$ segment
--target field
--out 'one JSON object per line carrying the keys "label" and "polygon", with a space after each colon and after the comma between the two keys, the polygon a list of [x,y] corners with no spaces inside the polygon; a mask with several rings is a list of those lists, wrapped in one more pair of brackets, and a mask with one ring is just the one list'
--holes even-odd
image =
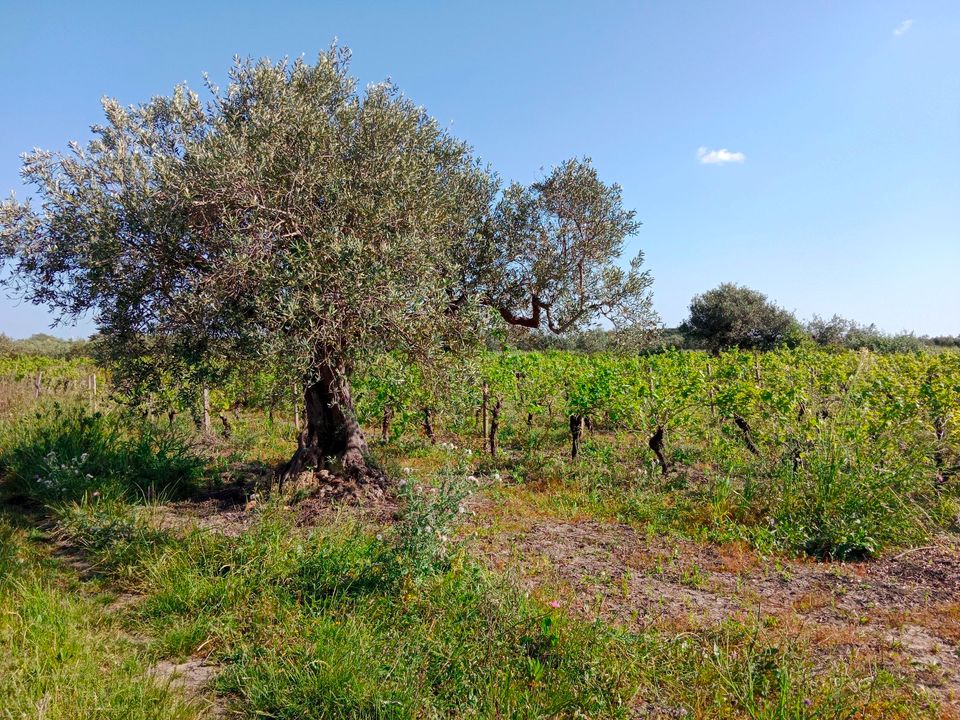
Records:
{"label": "field", "polygon": [[90,718],[276,717],[285,718],[579,717],[658,718],[960,718],[960,353],[881,354],[804,348],[769,352],[668,352],[646,355],[492,352],[428,371],[382,355],[354,378],[356,410],[388,484],[357,486],[324,471],[277,486],[273,473],[294,451],[299,408],[295,390],[264,374],[209,391],[206,417],[201,390],[156,393],[135,409],[112,389],[109,373],[85,360],[0,359],[0,645],[0,718]]}

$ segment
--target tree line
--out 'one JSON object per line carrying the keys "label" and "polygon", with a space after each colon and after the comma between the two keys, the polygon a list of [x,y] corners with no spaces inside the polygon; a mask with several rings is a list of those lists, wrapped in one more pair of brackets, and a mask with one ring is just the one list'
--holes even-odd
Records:
{"label": "tree line", "polygon": [[[666,327],[645,336],[637,349],[651,351],[670,349],[706,350],[715,353],[728,349],[771,350],[779,347],[794,348],[806,344],[836,349],[869,350],[873,352],[913,352],[929,348],[960,348],[960,336],[919,336],[911,332],[891,334],[881,331],[874,324],[866,325],[835,315],[828,319],[815,315],[807,322],[801,322],[794,314],[771,301],[763,294],[747,287],[730,283],[724,283],[716,288],[694,297],[689,305],[689,317],[677,327]],[[506,340],[491,343],[494,348],[535,350],[559,349],[586,352],[610,351],[616,349],[619,340],[618,335],[601,328],[592,329],[559,337],[540,333],[508,334]]]}

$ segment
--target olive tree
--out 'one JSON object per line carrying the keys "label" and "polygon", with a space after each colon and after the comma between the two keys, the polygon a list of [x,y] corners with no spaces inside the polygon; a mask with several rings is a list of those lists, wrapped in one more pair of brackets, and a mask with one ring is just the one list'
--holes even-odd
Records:
{"label": "olive tree", "polygon": [[714,352],[731,347],[766,349],[782,344],[791,344],[801,336],[799,326],[793,314],[770,302],[764,294],[746,287],[724,282],[716,288],[693,298],[690,305],[690,317],[681,325],[681,331],[696,344],[706,347]]}
{"label": "olive tree", "polygon": [[99,345],[114,364],[118,381],[142,382],[144,376],[204,377],[268,366],[278,377],[293,378],[304,387],[306,423],[286,473],[333,461],[337,471],[360,479],[376,476],[353,407],[349,380],[356,366],[388,350],[427,365],[439,357],[475,346],[492,319],[558,333],[582,327],[602,315],[619,324],[651,324],[648,275],[640,271],[640,257],[625,271],[616,264],[625,238],[637,229],[633,213],[622,208],[620,188],[601,182],[589,161],[569,161],[529,188],[513,184],[501,193],[498,179],[468,148],[388,82],[358,90],[345,48],[332,47],[314,63],[237,60],[223,91],[209,83],[207,103],[185,86],[134,108],[104,101],[106,119],[85,148],[72,143],[68,154],[36,151],[25,156],[23,176],[35,188],[36,204],[10,198],[0,209],[0,235],[15,289],[34,302],[47,304],[66,318],[93,311],[100,331]]}

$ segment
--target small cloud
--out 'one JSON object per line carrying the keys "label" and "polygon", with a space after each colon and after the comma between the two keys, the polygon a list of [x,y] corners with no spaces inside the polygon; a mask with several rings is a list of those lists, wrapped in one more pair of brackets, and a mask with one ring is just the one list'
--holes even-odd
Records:
{"label": "small cloud", "polygon": [[914,19],[904,19],[893,31],[893,35],[898,37],[903,35],[910,30],[914,23]]}
{"label": "small cloud", "polygon": [[696,152],[701,164],[716,164],[720,165],[730,163],[743,163],[746,158],[744,153],[740,152],[734,152],[727,149],[710,150],[702,145]]}

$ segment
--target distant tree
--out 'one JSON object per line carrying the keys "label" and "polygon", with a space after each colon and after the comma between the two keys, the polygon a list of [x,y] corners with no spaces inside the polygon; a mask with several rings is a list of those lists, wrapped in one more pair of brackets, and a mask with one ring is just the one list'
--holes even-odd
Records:
{"label": "distant tree", "polygon": [[940,336],[935,336],[927,339],[928,343],[936,347],[960,347],[960,335],[948,336],[950,335],[942,335]]}
{"label": "distant tree", "polygon": [[840,347],[857,350],[866,349],[876,352],[911,352],[919,350],[929,342],[911,333],[888,334],[881,331],[873,324],[864,326],[835,314],[827,321],[815,314],[805,327],[807,333],[813,341],[822,346]]}
{"label": "distant tree", "polygon": [[0,355],[40,356],[60,359],[67,358],[84,357],[89,355],[89,341],[82,339],[66,339],[43,333],[36,333],[28,338],[13,340],[5,335],[0,335]]}
{"label": "distant tree", "polygon": [[828,320],[824,319],[817,315],[813,315],[812,319],[806,325],[806,332],[814,342],[822,346],[844,346],[850,332],[856,330],[858,326],[855,322],[835,314]]}
{"label": "distant tree", "polygon": [[685,347],[686,343],[686,338],[681,326],[674,328],[665,328],[661,329],[656,339],[656,345],[664,349],[679,349]]}
{"label": "distant tree", "polygon": [[743,286],[725,283],[714,289],[693,298],[690,305],[690,317],[681,325],[681,331],[697,346],[704,347],[714,352],[731,347],[767,349],[783,344],[794,344],[799,341],[800,332],[799,325],[792,314],[769,301],[763,294]]}
{"label": "distant tree", "polygon": [[224,92],[211,86],[212,102],[206,103],[185,87],[134,108],[105,101],[106,120],[85,148],[72,143],[69,155],[37,151],[26,156],[23,174],[36,190],[39,207],[11,199],[0,208],[0,238],[4,255],[12,261],[15,286],[33,302],[47,304],[67,317],[93,310],[100,332],[97,344],[116,365],[115,382],[134,384],[146,377],[213,378],[255,366],[303,384],[307,420],[287,473],[334,460],[334,469],[359,479],[376,476],[353,407],[349,378],[358,364],[388,350],[426,364],[446,354],[475,346],[492,320],[557,333],[573,331],[602,316],[615,325],[652,323],[648,274],[640,271],[640,256],[625,271],[616,263],[626,237],[638,229],[634,213],[623,208],[620,187],[603,183],[589,161],[569,160],[529,188],[514,184],[500,194],[498,181],[472,152],[390,84],[371,85],[361,94],[348,71],[349,51],[334,47],[315,62],[237,61]]}
{"label": "distant tree", "polygon": [[[529,187],[514,183],[507,187],[480,232],[466,237],[458,258],[463,271],[464,298],[476,293],[482,304],[493,307],[508,324],[558,334],[582,328],[596,318],[605,318],[616,329],[631,327],[652,328],[655,315],[649,290],[652,280],[648,271],[641,272],[643,252],[632,259],[626,271],[610,260],[621,255],[624,238],[636,233],[640,226],[633,211],[623,209],[621,186],[603,184],[590,161],[569,160]],[[524,314],[515,313],[514,308],[524,308]]]}
{"label": "distant tree", "polygon": [[913,352],[921,350],[924,346],[923,340],[912,333],[906,332],[895,334],[885,334],[872,324],[868,326],[856,326],[849,331],[844,341],[844,346],[851,349],[866,349],[880,353]]}

